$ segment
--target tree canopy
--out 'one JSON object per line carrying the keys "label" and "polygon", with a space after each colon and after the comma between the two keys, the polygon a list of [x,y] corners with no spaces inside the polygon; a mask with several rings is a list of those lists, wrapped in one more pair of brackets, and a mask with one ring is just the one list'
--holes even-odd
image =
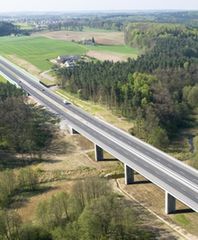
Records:
{"label": "tree canopy", "polygon": [[[197,100],[197,89],[196,85],[198,82],[197,78],[198,70],[197,66],[198,58],[198,32],[196,28],[189,28],[179,24],[139,23],[131,23],[126,29],[125,38],[129,45],[142,48],[144,53],[135,60],[130,59],[126,62],[120,62],[114,63],[109,61],[99,62],[80,62],[75,68],[63,68],[56,71],[59,77],[59,83],[62,88],[77,94],[83,99],[88,99],[105,104],[111,109],[120,113],[124,116],[130,119],[139,119],[133,130],[133,133],[160,147],[170,138],[188,123],[188,117],[193,107],[195,107]],[[186,98],[185,88],[189,86],[191,89]],[[152,119],[156,124],[149,123]],[[149,124],[150,129],[146,128]]]}

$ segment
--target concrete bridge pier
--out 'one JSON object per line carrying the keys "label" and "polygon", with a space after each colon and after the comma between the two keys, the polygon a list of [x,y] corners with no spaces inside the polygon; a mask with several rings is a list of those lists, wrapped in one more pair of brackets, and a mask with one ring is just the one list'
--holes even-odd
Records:
{"label": "concrete bridge pier", "polygon": [[176,211],[176,201],[175,197],[174,197],[166,191],[165,192],[165,213],[168,214],[172,213]]}
{"label": "concrete bridge pier", "polygon": [[70,134],[73,135],[78,134],[78,132],[70,126],[68,124],[68,129]]}
{"label": "concrete bridge pier", "polygon": [[126,185],[134,183],[134,170],[128,166],[129,165],[124,164],[124,168],[125,174],[124,172],[125,176],[125,183]]}
{"label": "concrete bridge pier", "polygon": [[103,149],[97,145],[95,144],[94,143],[95,153],[95,160],[98,161],[103,160]]}

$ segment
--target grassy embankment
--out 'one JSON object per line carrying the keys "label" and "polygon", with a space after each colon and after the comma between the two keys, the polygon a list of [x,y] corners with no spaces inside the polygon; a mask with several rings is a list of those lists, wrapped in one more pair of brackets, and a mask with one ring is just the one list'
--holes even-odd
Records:
{"label": "grassy embankment", "polygon": [[0,75],[0,83],[6,83],[7,81],[4,77]]}
{"label": "grassy embankment", "polygon": [[76,105],[80,107],[86,111],[89,112],[97,117],[99,117],[112,124],[126,131],[133,127],[133,121],[129,121],[122,117],[117,114],[114,113],[105,106],[103,104],[95,103],[91,101],[86,101],[78,98],[78,96],[65,91],[65,90],[60,89],[55,91],[62,97],[64,97]]}

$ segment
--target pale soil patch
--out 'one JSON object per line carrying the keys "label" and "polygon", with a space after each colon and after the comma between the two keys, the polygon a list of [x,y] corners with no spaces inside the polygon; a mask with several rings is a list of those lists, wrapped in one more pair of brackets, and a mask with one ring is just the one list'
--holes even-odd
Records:
{"label": "pale soil patch", "polygon": [[121,45],[125,44],[124,41],[124,33],[122,32],[86,32],[62,31],[56,31],[54,32],[45,32],[33,34],[35,36],[42,36],[47,37],[51,39],[55,39],[68,41],[72,41],[72,40],[76,41],[80,41],[84,39],[91,39],[93,36],[97,44],[112,45]]}
{"label": "pale soil patch", "polygon": [[101,61],[105,61],[106,60],[115,62],[122,61],[126,61],[128,57],[126,56],[121,55],[117,54],[110,53],[106,52],[93,51],[89,51],[85,54],[89,57],[95,58]]}

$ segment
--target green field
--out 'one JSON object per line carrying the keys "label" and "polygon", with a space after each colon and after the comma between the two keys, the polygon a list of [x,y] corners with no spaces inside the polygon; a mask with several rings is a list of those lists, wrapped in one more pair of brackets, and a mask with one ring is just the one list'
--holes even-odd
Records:
{"label": "green field", "polygon": [[48,70],[52,66],[51,59],[55,58],[60,55],[81,55],[86,54],[87,51],[92,50],[100,52],[104,52],[116,54],[134,58],[138,56],[138,50],[129,47],[124,45],[120,45],[118,46],[114,45],[110,45],[88,46],[82,45],[72,42],[68,42],[60,40],[55,40],[43,37],[0,37],[0,55],[6,56],[7,55],[15,55],[20,58],[24,59],[37,67],[42,71]]}
{"label": "green field", "polygon": [[190,220],[185,216],[187,215],[181,214],[177,215],[175,215],[174,218],[175,221],[182,225],[186,225],[190,224]]}
{"label": "green field", "polygon": [[86,48],[78,44],[71,42],[67,42],[59,40],[54,40],[42,37],[4,37],[0,39],[0,55],[12,55],[16,54],[19,58],[23,58],[43,71],[48,69],[53,65],[48,60],[55,58],[60,55],[81,55],[86,53]]}

